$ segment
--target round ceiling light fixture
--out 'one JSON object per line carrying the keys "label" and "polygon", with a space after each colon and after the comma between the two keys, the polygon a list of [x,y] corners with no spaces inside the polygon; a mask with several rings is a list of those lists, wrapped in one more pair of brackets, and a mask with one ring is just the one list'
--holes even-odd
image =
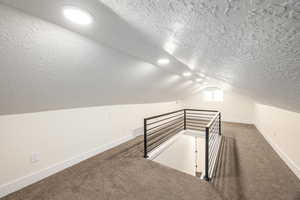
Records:
{"label": "round ceiling light fixture", "polygon": [[76,24],[83,25],[88,25],[92,23],[93,19],[91,15],[87,12],[78,8],[69,6],[65,7],[64,6],[63,13],[64,15],[67,19]]}
{"label": "round ceiling light fixture", "polygon": [[184,77],[188,77],[192,75],[192,73],[190,72],[185,72],[182,74]]}
{"label": "round ceiling light fixture", "polygon": [[160,59],[156,62],[160,65],[166,65],[170,63],[170,60],[166,58],[162,58]]}
{"label": "round ceiling light fixture", "polygon": [[197,73],[201,78],[205,78],[205,75],[201,73]]}

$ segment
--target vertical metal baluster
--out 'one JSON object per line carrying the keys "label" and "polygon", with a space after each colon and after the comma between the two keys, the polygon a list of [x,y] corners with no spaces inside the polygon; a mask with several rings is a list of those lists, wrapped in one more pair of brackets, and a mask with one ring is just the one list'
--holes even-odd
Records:
{"label": "vertical metal baluster", "polygon": [[206,127],[205,130],[206,130],[205,133],[206,131],[205,140],[205,174],[204,179],[207,181],[209,181],[209,127]]}
{"label": "vertical metal baluster", "polygon": [[184,109],[184,130],[186,130],[186,109]]}
{"label": "vertical metal baluster", "polygon": [[147,147],[147,121],[148,120],[144,119],[144,158],[148,158],[147,152],[148,154]]}
{"label": "vertical metal baluster", "polygon": [[221,112],[219,112],[219,135],[222,135],[221,130]]}

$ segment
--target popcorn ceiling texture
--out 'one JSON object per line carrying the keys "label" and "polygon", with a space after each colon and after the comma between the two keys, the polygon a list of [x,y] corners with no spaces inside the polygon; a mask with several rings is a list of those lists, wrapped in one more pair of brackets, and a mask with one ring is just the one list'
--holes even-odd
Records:
{"label": "popcorn ceiling texture", "polygon": [[0,4],[0,114],[12,114],[81,107],[141,103],[164,102],[179,99],[196,89],[193,84],[185,84],[185,80],[161,70],[155,66],[121,53],[113,49],[96,43],[80,35],[34,17],[29,16]]}
{"label": "popcorn ceiling texture", "polygon": [[100,0],[133,26],[142,31],[157,45],[163,48],[185,64],[210,76],[217,78],[245,91],[246,94],[263,103],[276,106],[295,111],[300,112],[300,10],[300,0],[253,0],[249,1],[237,0],[213,0],[209,1],[197,0],[167,0],[163,1],[153,0]]}
{"label": "popcorn ceiling texture", "polygon": [[[135,104],[174,101],[181,99],[198,91],[202,88],[191,80],[180,76],[182,72],[186,71],[187,67],[163,50],[150,43],[145,36],[135,29],[104,5],[97,0],[28,0],[24,1],[14,0],[0,0],[0,98],[0,114],[11,114],[82,107],[127,104]],[[78,26],[65,19],[62,13],[63,6],[70,5],[79,7],[90,12],[94,19],[90,26]],[[156,66],[157,58],[168,56],[171,60],[171,65],[165,66]]]}
{"label": "popcorn ceiling texture", "polygon": [[[294,111],[300,113],[300,2],[295,0],[253,0],[249,1],[235,0],[204,1],[198,0],[50,0],[0,0],[5,6],[0,6],[0,57],[1,63],[0,72],[0,114],[7,114],[79,107],[137,103],[145,103],[178,100],[194,93],[200,87],[191,81],[195,79],[195,74],[189,80],[178,76],[190,68],[226,83],[246,95],[262,103]],[[94,16],[94,23],[89,27],[79,27],[69,23],[61,14],[63,5],[74,5],[89,11]],[[156,65],[157,58],[168,57],[171,61],[170,65],[161,67]]]}

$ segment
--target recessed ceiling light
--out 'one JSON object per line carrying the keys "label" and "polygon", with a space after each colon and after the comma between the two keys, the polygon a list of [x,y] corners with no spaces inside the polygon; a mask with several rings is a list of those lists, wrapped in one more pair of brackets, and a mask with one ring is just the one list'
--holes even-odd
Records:
{"label": "recessed ceiling light", "polygon": [[204,80],[200,78],[198,78],[197,77],[196,82],[200,82]]}
{"label": "recessed ceiling light", "polygon": [[170,63],[170,60],[166,58],[162,58],[158,60],[157,63],[161,65],[165,65]]}
{"label": "recessed ceiling light", "polygon": [[66,7],[63,9],[63,13],[66,18],[72,22],[81,25],[87,25],[92,23],[93,19],[91,15],[87,12],[75,7]]}
{"label": "recessed ceiling light", "polygon": [[204,78],[205,76],[205,75],[201,73],[197,73],[200,77]]}
{"label": "recessed ceiling light", "polygon": [[185,72],[182,74],[184,77],[188,77],[192,75],[192,73],[190,72]]}

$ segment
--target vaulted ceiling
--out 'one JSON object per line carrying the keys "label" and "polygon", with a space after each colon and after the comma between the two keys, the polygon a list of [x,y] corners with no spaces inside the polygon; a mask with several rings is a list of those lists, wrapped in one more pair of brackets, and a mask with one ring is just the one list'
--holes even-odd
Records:
{"label": "vaulted ceiling", "polygon": [[145,33],[154,43],[167,51],[179,60],[196,71],[201,71],[208,75],[224,81],[235,87],[242,89],[250,96],[265,103],[293,110],[300,111],[300,0],[253,0],[249,1],[237,0],[170,0],[166,1],[150,0],[100,0],[129,23]]}
{"label": "vaulted ceiling", "polygon": [[[204,86],[194,83],[199,72],[210,77],[210,85],[226,83],[262,103],[300,112],[300,2],[296,0],[253,0],[249,1],[235,0],[202,1],[198,0],[76,0],[28,0],[24,1],[14,0],[0,0],[0,74],[0,114],[8,114],[67,108],[119,104],[154,102],[176,100],[192,94]],[[88,11],[94,17],[94,23],[88,27],[80,27],[65,20],[62,15],[62,8],[67,5],[76,6]],[[157,59],[168,57],[171,62],[166,66],[158,66]],[[188,79],[180,75],[188,70],[194,74]]]}

